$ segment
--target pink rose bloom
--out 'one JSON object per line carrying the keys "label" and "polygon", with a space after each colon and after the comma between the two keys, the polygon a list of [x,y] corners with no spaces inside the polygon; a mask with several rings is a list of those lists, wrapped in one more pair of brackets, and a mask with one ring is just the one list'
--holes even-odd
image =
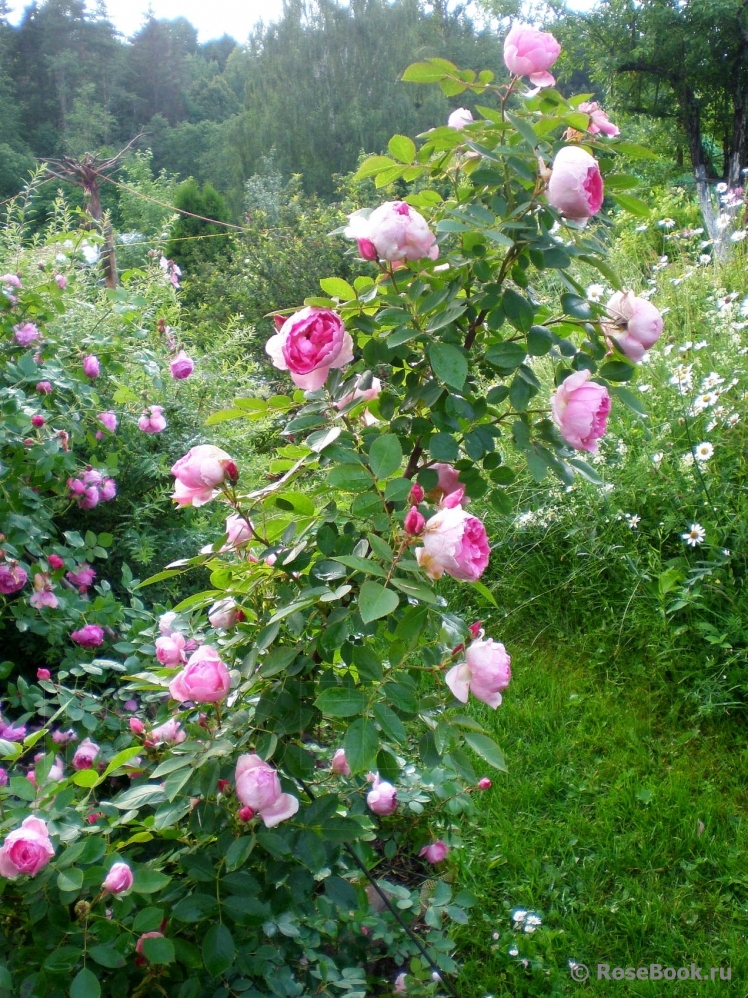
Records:
{"label": "pink rose bloom", "polygon": [[226,528],[227,542],[226,547],[230,549],[242,547],[249,543],[253,536],[253,531],[251,523],[242,514],[234,513],[227,517],[225,522]]}
{"label": "pink rose bloom", "polygon": [[194,362],[186,353],[182,348],[178,353],[170,362],[170,372],[172,377],[176,380],[180,380],[187,379],[194,372]]}
{"label": "pink rose bloom", "polygon": [[89,378],[94,379],[99,377],[101,373],[101,367],[98,358],[94,355],[87,355],[83,361],[83,370],[85,375]]}
{"label": "pink rose bloom", "polygon": [[547,200],[570,220],[582,223],[601,209],[604,196],[604,185],[597,161],[587,152],[579,146],[566,146],[559,150],[554,159],[551,174],[546,193]]}
{"label": "pink rose bloom", "polygon": [[40,414],[36,414],[31,417],[31,421],[32,425],[36,428],[40,428],[45,425],[45,418]]}
{"label": "pink rose bloom", "polygon": [[255,753],[242,755],[238,758],[235,774],[236,794],[241,802],[260,815],[266,827],[271,828],[291,817],[299,810],[299,800],[292,795],[283,792],[277,771]]}
{"label": "pink rose bloom", "polygon": [[28,322],[14,326],[14,335],[18,344],[22,346],[28,346],[40,338],[41,334],[37,327],[32,323]]}
{"label": "pink rose bloom", "polygon": [[434,493],[441,493],[441,497],[445,497],[459,491],[464,489],[464,485],[460,482],[458,471],[451,465],[444,463],[435,463],[429,467],[429,470],[435,471],[438,476],[438,480],[437,484],[432,491]]}
{"label": "pink rose bloom", "polygon": [[99,490],[101,501],[105,502],[111,500],[117,496],[117,488],[115,480],[111,478],[105,478],[103,481]]}
{"label": "pink rose bloom", "polygon": [[[381,380],[375,377],[371,378],[371,386],[367,389],[358,388],[361,378],[359,377],[353,390],[342,397],[335,403],[335,407],[339,412],[351,403],[361,401],[372,401],[378,397],[381,392]],[[379,421],[366,408],[362,414],[362,419],[365,425],[369,426],[374,425]]]}
{"label": "pink rose bloom", "polygon": [[159,624],[158,624],[160,633],[168,636],[172,634],[174,630],[174,625],[178,618],[178,614],[173,611],[169,611],[159,616]]}
{"label": "pink rose bloom", "polygon": [[54,609],[59,605],[58,599],[53,591],[53,587],[48,575],[44,573],[35,573],[33,582],[35,591],[29,600],[30,605],[38,609],[44,606]]}
{"label": "pink rose bloom", "polygon": [[148,737],[149,741],[156,745],[164,743],[169,744],[179,744],[183,742],[187,739],[187,734],[181,727],[178,721],[172,718],[156,728],[153,728]]}
{"label": "pink rose bloom", "polygon": [[387,781],[382,781],[377,773],[374,777],[372,784],[372,788],[367,795],[367,804],[371,811],[376,814],[382,816],[388,816],[394,813],[397,807],[397,788]]}
{"label": "pink rose bloom", "polygon": [[42,394],[50,394],[53,390],[52,384],[48,381],[41,381],[37,383],[36,388],[37,391]]}
{"label": "pink rose bloom", "polygon": [[640,362],[646,351],[656,343],[662,333],[663,325],[663,317],[657,308],[648,300],[636,296],[630,291],[620,291],[613,294],[605,306],[610,318],[602,323],[604,333],[613,340],[621,351],[634,362]]}
{"label": "pink rose bloom", "polygon": [[404,519],[404,529],[406,533],[412,536],[418,536],[423,532],[426,523],[425,519],[416,506],[411,506]]}
{"label": "pink rose bloom", "polygon": [[492,782],[490,778],[486,777],[481,777],[478,781],[477,785],[479,789],[484,790],[490,789],[492,786]]}
{"label": "pink rose bloom", "polygon": [[98,488],[94,486],[84,487],[83,493],[77,500],[77,505],[83,509],[92,509],[96,507],[100,500],[100,492]]}
{"label": "pink rose bloom", "polygon": [[37,668],[36,676],[38,681],[47,680],[51,680],[51,673],[49,669],[43,668]]}
{"label": "pink rose bloom", "polygon": [[208,612],[208,616],[211,626],[216,629],[229,630],[235,626],[240,616],[241,612],[234,600],[230,598],[226,598],[215,603]]}
{"label": "pink rose bloom", "polygon": [[596,453],[599,447],[598,440],[605,435],[607,428],[607,421],[611,406],[610,396],[606,388],[590,380],[591,374],[587,369],[570,375],[557,389],[551,399],[552,418],[558,427],[564,440],[575,449]]}
{"label": "pink rose bloom", "polygon": [[74,586],[86,588],[92,584],[97,574],[93,568],[86,563],[82,563],[74,572],[70,571],[66,573],[66,577]]}
{"label": "pink rose bloom", "polygon": [[157,931],[150,931],[141,935],[136,944],[136,953],[142,956],[144,955],[143,944],[144,940],[151,938],[164,938],[164,933]]}
{"label": "pink rose bloom", "polygon": [[25,725],[14,726],[12,722],[9,724],[0,718],[0,738],[14,742],[19,742],[24,740],[27,734],[27,729]]}
{"label": "pink rose bloom", "polygon": [[297,386],[307,390],[316,390],[325,384],[330,368],[341,368],[353,360],[353,342],[342,321],[336,313],[328,309],[308,306],[290,316],[266,344],[265,350],[271,358],[274,366],[280,370],[288,370],[293,381]]}
{"label": "pink rose bloom", "polygon": [[102,645],[104,641],[104,630],[100,626],[92,624],[87,624],[82,628],[71,633],[70,638],[82,647],[89,649],[93,649]]}
{"label": "pink rose bloom", "polygon": [[[64,773],[64,763],[60,757],[56,756],[52,765],[49,770],[46,780],[46,782],[57,782],[63,779]],[[36,786],[36,775],[34,770],[30,770],[26,777]],[[34,756],[35,763],[40,762],[46,753],[40,752]]]}
{"label": "pink rose bloom", "polygon": [[221,449],[212,445],[199,445],[192,448],[172,466],[171,472],[176,478],[175,491],[172,497],[177,504],[184,505],[202,506],[211,500],[218,493],[219,487],[226,480],[235,481],[238,476],[238,470],[231,456]]}
{"label": "pink rose bloom", "polygon": [[426,858],[429,863],[436,864],[443,861],[449,852],[449,848],[444,841],[440,839],[422,848],[418,856]]}
{"label": "pink rose bloom", "polygon": [[57,730],[52,733],[52,739],[55,744],[65,744],[77,740],[78,737],[76,733],[73,729],[69,729],[66,731]]}
{"label": "pink rose bloom", "polygon": [[63,274],[57,273],[53,276],[58,287],[63,291],[67,286],[67,277]]}
{"label": "pink rose bloom", "polygon": [[134,880],[132,871],[128,864],[124,862],[117,862],[112,865],[102,884],[102,889],[106,892],[119,895],[127,891],[132,887]]}
{"label": "pink rose bloom", "polygon": [[187,659],[184,651],[186,640],[183,635],[175,631],[170,636],[163,635],[155,640],[156,656],[160,664],[169,667],[174,667]]}
{"label": "pink rose bloom", "polygon": [[349,764],[347,762],[345,751],[343,748],[338,748],[332,757],[331,768],[335,774],[343,776],[350,776],[351,772]]}
{"label": "pink rose bloom", "polygon": [[108,430],[113,433],[116,431],[118,424],[118,418],[113,411],[98,413],[97,418],[106,428]]}
{"label": "pink rose bloom", "polygon": [[0,876],[13,879],[24,873],[33,877],[48,864],[55,851],[50,840],[46,823],[37,817],[26,817],[22,823],[20,828],[10,832],[0,850]]}
{"label": "pink rose bloom", "polygon": [[91,485],[98,486],[102,483],[103,477],[102,473],[90,466],[88,466],[82,477],[83,482],[87,485]]}
{"label": "pink rose bloom", "polygon": [[163,415],[163,406],[152,406],[145,410],[138,420],[138,426],[141,431],[148,434],[156,434],[161,432],[166,428],[167,424],[166,418]]}
{"label": "pink rose bloom", "polygon": [[407,984],[406,986],[407,973],[403,971],[398,974],[395,980],[394,989],[395,993],[403,993],[407,992]]}
{"label": "pink rose bloom", "polygon": [[534,85],[540,87],[552,86],[556,80],[548,71],[560,54],[561,46],[552,34],[540,31],[528,25],[514,24],[504,42],[504,61],[510,72],[517,76],[528,76]]}
{"label": "pink rose bloom", "polygon": [[463,128],[474,120],[471,111],[468,109],[460,107],[456,109],[449,115],[447,123],[448,127],[458,130]]}
{"label": "pink rose bloom", "polygon": [[96,757],[99,753],[100,747],[87,737],[78,747],[73,755],[72,765],[74,769],[79,770],[90,769]]}
{"label": "pink rose bloom", "polygon": [[372,212],[367,219],[357,214],[349,215],[349,224],[344,233],[348,237],[357,239],[361,256],[365,259],[380,259],[392,262],[413,261],[425,258],[436,259],[439,251],[436,239],[422,215],[403,201],[393,201],[382,204]]}
{"label": "pink rose bloom", "polygon": [[609,120],[607,113],[600,108],[598,102],[584,102],[578,105],[577,110],[589,115],[591,120],[587,130],[592,134],[602,133],[606,135],[614,137],[620,135],[620,129]]}
{"label": "pink rose bloom", "polygon": [[422,537],[424,547],[415,550],[417,561],[431,579],[438,580],[445,573],[458,580],[472,582],[480,578],[488,564],[490,551],[485,527],[479,519],[469,514],[458,505],[452,508],[443,508],[427,521]]}
{"label": "pink rose bloom", "polygon": [[28,580],[27,572],[17,563],[2,563],[0,566],[0,594],[9,595],[23,588]]}
{"label": "pink rose bloom", "polygon": [[15,274],[8,273],[0,276],[0,283],[17,288],[21,288],[21,281],[19,277]]}
{"label": "pink rose bloom", "polygon": [[54,570],[58,570],[64,566],[64,562],[62,558],[56,554],[53,553],[48,556],[47,559],[50,569]]}
{"label": "pink rose bloom", "polygon": [[501,692],[507,687],[511,679],[510,658],[503,644],[492,640],[479,638],[471,643],[466,652],[464,662],[458,663],[447,672],[445,679],[447,685],[455,697],[463,703],[467,703],[470,692],[478,699],[495,709],[502,703]]}
{"label": "pink rose bloom", "polygon": [[231,682],[228,670],[215,649],[208,645],[203,645],[192,654],[186,665],[169,684],[169,690],[172,698],[178,702],[193,701],[197,703],[218,702],[224,700],[229,691]]}

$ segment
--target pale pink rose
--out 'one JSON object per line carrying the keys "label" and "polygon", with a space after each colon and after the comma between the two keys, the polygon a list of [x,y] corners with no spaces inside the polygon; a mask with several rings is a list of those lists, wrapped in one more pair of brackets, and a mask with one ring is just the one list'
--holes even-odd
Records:
{"label": "pale pink rose", "polygon": [[37,817],[26,817],[19,828],[9,833],[0,849],[0,876],[13,879],[24,873],[32,877],[48,864],[55,851],[50,840],[46,823]]}
{"label": "pale pink rose", "polygon": [[0,276],[0,283],[17,288],[21,288],[22,284],[20,278],[16,274],[8,273]]}
{"label": "pale pink rose", "polygon": [[448,127],[458,130],[463,128],[474,120],[471,111],[468,109],[460,107],[456,109],[449,115],[447,123]]}
{"label": "pale pink rose", "polygon": [[400,972],[397,976],[395,980],[394,989],[395,993],[403,993],[407,992],[407,984],[406,986],[407,972]]}
{"label": "pale pink rose", "polygon": [[349,217],[349,224],[344,233],[347,237],[357,239],[362,256],[366,259],[371,259],[372,246],[377,258],[391,262],[414,261],[425,258],[436,259],[439,251],[436,239],[422,215],[403,201],[393,201],[382,204],[372,212],[367,219],[362,215],[354,214]]}
{"label": "pale pink rose", "polygon": [[419,856],[426,858],[429,863],[436,864],[443,861],[449,852],[449,848],[444,841],[440,839],[422,848],[419,853]]}
{"label": "pale pink rose", "polygon": [[84,589],[89,586],[92,585],[97,573],[93,568],[86,563],[81,563],[75,571],[70,571],[66,573],[66,578],[74,585]]}
{"label": "pale pink rose", "polygon": [[528,76],[534,85],[540,87],[552,86],[556,80],[548,71],[560,54],[561,46],[552,34],[540,31],[526,24],[514,24],[504,42],[504,61],[510,72],[517,76]]}
{"label": "pale pink rose", "polygon": [[58,287],[63,291],[67,286],[67,277],[63,274],[57,272],[54,276],[55,281]]}
{"label": "pale pink rose", "polygon": [[459,472],[452,466],[445,463],[436,463],[429,466],[429,470],[435,471],[438,476],[438,481],[436,486],[429,493],[430,496],[444,497],[465,489],[463,485],[459,480]]}
{"label": "pale pink rose", "polygon": [[657,308],[648,300],[636,296],[630,291],[618,291],[607,302],[606,309],[610,318],[602,322],[603,332],[611,338],[625,355],[635,362],[640,362],[646,351],[656,343],[662,333],[663,325],[663,317]]}
{"label": "pale pink rose", "polygon": [[331,769],[335,774],[345,776],[350,776],[351,772],[350,767],[347,761],[344,748],[338,748],[332,756]]}
{"label": "pale pink rose", "polygon": [[175,631],[170,636],[163,635],[155,640],[156,656],[160,664],[169,667],[175,666],[186,660],[186,656],[184,652],[186,641],[183,635]]}
{"label": "pale pink rose", "polygon": [[467,703],[469,693],[495,709],[502,703],[501,692],[507,687],[511,679],[510,658],[503,644],[492,640],[479,638],[470,644],[465,655],[465,661],[458,663],[446,673],[445,682],[455,697],[463,703]]}
{"label": "pale pink rose", "polygon": [[605,435],[607,428],[607,421],[611,406],[610,396],[606,388],[590,380],[591,374],[587,369],[571,375],[563,381],[551,398],[552,417],[565,441],[575,449],[596,453],[599,447],[598,440]]}
{"label": "pale pink rose", "polygon": [[[48,782],[57,782],[63,779],[64,773],[64,763],[60,756],[56,756],[49,770],[46,780]],[[30,770],[27,776],[35,786],[36,784],[35,770]],[[39,763],[43,758],[45,754],[43,751],[34,756],[34,762]]]}
{"label": "pale pink rose", "polygon": [[72,765],[74,769],[79,770],[90,769],[96,757],[100,751],[100,747],[87,737],[81,742],[73,756]]}
{"label": "pale pink rose", "polygon": [[84,374],[89,378],[94,379],[99,377],[101,373],[101,367],[98,358],[94,355],[87,355],[83,361],[83,366]]}
{"label": "pale pink rose", "polygon": [[104,502],[109,501],[117,496],[117,488],[115,480],[111,478],[105,478],[102,483],[99,491],[101,500]]}
{"label": "pale pink rose", "polygon": [[226,549],[232,549],[242,547],[249,543],[253,536],[253,531],[251,523],[247,518],[238,513],[234,513],[227,517],[225,522],[227,539]]}
{"label": "pale pink rose", "polygon": [[149,742],[151,742],[155,745],[159,745],[163,743],[170,744],[179,744],[183,742],[187,739],[187,734],[176,719],[172,718],[161,725],[152,729],[148,737]]}
{"label": "pale pink rose", "polygon": [[40,338],[41,334],[37,327],[32,323],[28,322],[14,326],[14,335],[18,344],[22,346],[29,346]]}
{"label": "pale pink rose", "polygon": [[170,372],[172,377],[176,380],[183,380],[188,378],[193,373],[195,364],[193,360],[189,357],[183,349],[170,361]]}
{"label": "pale pink rose", "polygon": [[97,419],[106,427],[106,429],[113,433],[116,431],[118,424],[118,416],[112,411],[108,411],[106,412],[102,412],[97,415]]}
{"label": "pale pink rose", "polygon": [[55,730],[52,734],[52,739],[55,744],[67,744],[70,742],[76,741],[78,737],[74,729],[68,729],[67,731]]}
{"label": "pale pink rose", "polygon": [[230,598],[226,598],[215,603],[208,612],[208,618],[212,627],[215,629],[229,630],[235,626],[240,616],[241,612],[235,601]]}
{"label": "pale pink rose", "polygon": [[160,616],[158,626],[161,634],[169,636],[173,633],[175,623],[178,619],[178,614],[173,611],[168,611]]}
{"label": "pale pink rose", "polygon": [[208,645],[202,645],[191,656],[187,664],[168,685],[172,698],[178,702],[192,701],[198,703],[220,702],[227,696],[231,683],[230,676],[227,668],[215,649]]}
{"label": "pale pink rose", "polygon": [[555,156],[546,194],[548,201],[564,215],[572,221],[581,222],[596,214],[602,206],[604,195],[603,179],[596,160],[580,146],[564,146]]}
{"label": "pale pink rose", "polygon": [[143,946],[144,940],[152,938],[164,938],[164,933],[157,931],[150,931],[141,935],[137,941],[135,950],[137,954],[144,958],[144,951]]}
{"label": "pale pink rose", "polygon": [[382,816],[388,816],[394,813],[397,807],[397,788],[387,781],[382,781],[378,773],[373,776],[372,788],[367,795],[367,804],[371,811],[376,814]]}
{"label": "pale pink rose", "polygon": [[141,431],[148,434],[157,434],[162,432],[167,426],[167,421],[163,414],[163,407],[155,405],[145,410],[138,420],[138,426]]}
{"label": "pale pink rose", "polygon": [[270,828],[291,817],[298,811],[300,801],[294,796],[283,792],[277,772],[274,768],[255,754],[243,754],[237,761],[235,780],[237,796],[242,803],[260,815],[266,827]]}
{"label": "pale pink rose", "polygon": [[104,641],[104,631],[99,625],[87,624],[82,628],[75,631],[70,634],[71,639],[82,647],[89,649],[98,648]]}
{"label": "pale pink rose", "polygon": [[265,348],[275,367],[281,370],[288,370],[291,378],[298,387],[309,390],[316,390],[324,384],[331,368],[341,368],[353,360],[353,342],[342,321],[336,313],[328,309],[307,306],[289,317],[280,328],[268,341]]}
{"label": "pale pink rose", "polygon": [[592,134],[602,133],[606,135],[614,137],[620,135],[620,129],[609,120],[607,113],[600,108],[598,102],[584,102],[578,105],[577,110],[584,113],[588,114],[591,120],[587,130]]}
{"label": "pale pink rose", "polygon": [[[381,380],[375,377],[372,378],[370,387],[366,389],[358,388],[361,378],[359,377],[353,390],[345,395],[335,402],[336,409],[340,411],[353,402],[368,401],[372,401],[378,397],[381,392]],[[365,425],[369,426],[375,425],[378,421],[367,408],[362,412],[362,419]]]}
{"label": "pale pink rose", "polygon": [[415,551],[418,563],[431,579],[438,580],[445,573],[461,581],[475,582],[482,575],[489,561],[490,549],[484,525],[479,519],[469,514],[459,506],[451,508],[443,508],[427,521],[422,537],[424,546]]}
{"label": "pale pink rose", "polygon": [[21,566],[16,563],[0,563],[0,594],[9,595],[23,588],[28,580],[28,574]]}
{"label": "pale pink rose", "polygon": [[198,507],[204,505],[217,495],[220,487],[226,480],[235,481],[238,477],[237,467],[230,455],[221,449],[212,445],[199,445],[192,448],[172,466],[171,472],[176,478],[175,491],[172,497],[178,505],[192,505]]}
{"label": "pale pink rose", "polygon": [[59,601],[53,590],[52,584],[48,575],[44,573],[35,573],[33,583],[35,591],[29,600],[30,605],[38,609],[44,606],[54,609],[59,605]]}
{"label": "pale pink rose", "polygon": [[133,874],[129,865],[124,862],[115,862],[109,870],[102,884],[102,891],[118,895],[128,891],[132,887],[134,880]]}
{"label": "pale pink rose", "polygon": [[415,506],[411,506],[404,519],[404,529],[406,533],[412,536],[420,535],[424,530],[426,522],[425,518]]}

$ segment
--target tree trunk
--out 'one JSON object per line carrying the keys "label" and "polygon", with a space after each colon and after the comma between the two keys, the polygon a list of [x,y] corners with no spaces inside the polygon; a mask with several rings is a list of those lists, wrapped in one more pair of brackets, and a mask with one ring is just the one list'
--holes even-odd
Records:
{"label": "tree trunk", "polygon": [[717,217],[709,186],[706,164],[706,158],[702,140],[700,110],[694,94],[689,87],[683,84],[683,123],[686,132],[697,194],[707,234],[713,243],[716,256],[723,260],[725,255],[722,234],[717,227]]}
{"label": "tree trunk", "polygon": [[102,254],[102,262],[106,283],[109,288],[116,288],[118,283],[116,256],[113,233],[111,226],[104,218],[98,187],[98,180],[95,170],[84,167],[84,182],[83,186],[87,201],[87,209],[104,239],[104,246]]}
{"label": "tree trunk", "polygon": [[743,165],[743,155],[746,144],[746,133],[748,113],[748,81],[746,81],[746,63],[748,59],[748,27],[743,23],[748,0],[742,4],[739,14],[740,24],[740,44],[733,72],[735,86],[733,100],[733,125],[726,165],[725,178],[729,189],[743,186],[741,172]]}

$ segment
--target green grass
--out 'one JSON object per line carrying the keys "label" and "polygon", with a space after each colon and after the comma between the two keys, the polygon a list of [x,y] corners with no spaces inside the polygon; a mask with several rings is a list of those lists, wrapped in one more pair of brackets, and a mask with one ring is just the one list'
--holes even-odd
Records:
{"label": "green grass", "polygon": [[[572,646],[514,651],[514,679],[498,712],[482,711],[481,718],[505,750],[509,768],[478,801],[479,813],[465,839],[460,880],[479,897],[470,928],[462,931],[458,944],[464,969],[458,985],[462,998],[560,993],[581,995],[658,995],[668,985],[670,994],[735,993],[735,983],[748,979],[748,872],[746,868],[745,777],[748,754],[740,719],[727,718],[712,726],[683,722],[672,692],[655,676],[623,677],[620,663],[614,675],[590,664],[585,654]],[[732,967],[732,983],[597,981],[595,967],[601,961],[619,967],[670,966]],[[543,927],[530,937],[511,933],[508,911],[519,904],[543,915]],[[593,973],[586,985],[571,982],[567,961],[571,958],[588,965]],[[522,969],[506,952],[514,939],[536,969]]]}

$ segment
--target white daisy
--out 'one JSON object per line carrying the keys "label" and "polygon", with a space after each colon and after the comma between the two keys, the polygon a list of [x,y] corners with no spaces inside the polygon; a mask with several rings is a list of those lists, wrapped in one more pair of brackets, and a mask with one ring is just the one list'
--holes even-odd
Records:
{"label": "white daisy", "polygon": [[676,223],[672,218],[665,218],[657,222],[659,227],[664,229],[669,230],[675,227]]}
{"label": "white daisy", "polygon": [[748,234],[747,230],[737,230],[730,235],[731,242],[736,243],[740,242],[744,240]]}
{"label": "white daisy", "polygon": [[641,520],[640,516],[636,514],[632,514],[626,513],[624,515],[627,522],[628,527],[633,530],[637,528]]}
{"label": "white daisy", "polygon": [[681,534],[682,539],[686,542],[688,546],[695,547],[703,543],[706,537],[706,531],[699,523],[692,523],[688,532]]}
{"label": "white daisy", "polygon": [[703,392],[709,392],[714,388],[724,383],[724,378],[720,376],[717,372],[712,372],[703,379],[701,387]]}
{"label": "white daisy", "polygon": [[714,455],[714,447],[710,442],[706,441],[697,445],[694,449],[694,456],[697,461],[702,462],[708,461]]}
{"label": "white daisy", "polygon": [[658,469],[662,463],[664,456],[664,452],[657,452],[651,455],[651,460],[654,467]]}
{"label": "white daisy", "polygon": [[733,413],[726,419],[726,425],[731,428],[735,426],[740,420],[740,415],[737,413]]}
{"label": "white daisy", "polygon": [[603,285],[594,283],[589,285],[586,291],[587,298],[591,301],[598,302],[601,300],[605,293],[605,288]]}

